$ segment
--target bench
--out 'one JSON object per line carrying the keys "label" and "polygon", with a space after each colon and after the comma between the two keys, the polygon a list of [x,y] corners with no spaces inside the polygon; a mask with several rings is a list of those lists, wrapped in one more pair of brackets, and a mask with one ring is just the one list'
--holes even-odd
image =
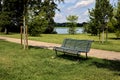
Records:
{"label": "bench", "polygon": [[57,56],[57,51],[62,52],[65,54],[66,53],[76,54],[79,58],[79,54],[82,53],[86,53],[86,57],[87,59],[87,54],[90,50],[91,44],[93,41],[94,40],[81,40],[71,39],[67,38],[69,39],[64,39],[63,43],[62,43],[61,47],[54,47],[53,49],[56,53]]}

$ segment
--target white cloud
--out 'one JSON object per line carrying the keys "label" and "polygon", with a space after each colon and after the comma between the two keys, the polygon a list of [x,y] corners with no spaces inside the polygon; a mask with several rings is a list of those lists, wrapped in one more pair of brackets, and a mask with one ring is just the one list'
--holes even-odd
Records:
{"label": "white cloud", "polygon": [[76,8],[86,6],[87,6],[93,3],[95,0],[84,0],[79,2],[73,7]]}
{"label": "white cloud", "polygon": [[[79,16],[78,22],[81,22],[79,23],[89,21],[89,16],[88,7],[90,9],[94,8],[95,4],[95,0],[65,0],[65,3],[60,3],[58,4],[58,8],[61,9],[61,12],[56,11],[56,14],[54,18],[55,22],[60,22],[58,23],[66,22],[66,16],[72,15],[76,15]],[[115,3],[117,3],[117,0],[110,0],[112,4]]]}
{"label": "white cloud", "polygon": [[58,18],[56,19],[61,19],[63,17],[62,14],[57,13],[55,16]]}
{"label": "white cloud", "polygon": [[77,15],[79,17],[78,20],[79,23],[84,22],[89,20],[89,16],[87,15],[89,15],[88,11],[88,7],[89,9],[93,8],[95,1],[96,0],[65,0],[65,3],[63,4],[58,4],[60,9],[61,9],[61,12],[58,12],[57,10],[55,17],[54,18],[55,22],[59,22],[60,23],[68,21],[66,20],[66,16],[73,15]]}
{"label": "white cloud", "polygon": [[94,0],[81,0],[83,1],[79,0],[76,4],[71,7],[68,8],[68,10],[70,10],[83,7],[88,6],[96,1]]}
{"label": "white cloud", "polygon": [[59,23],[64,22],[66,21],[66,17],[60,13],[56,13],[55,18],[54,16],[54,20],[57,22],[61,22]]}
{"label": "white cloud", "polygon": [[78,0],[66,0],[63,2],[68,3],[74,3]]}
{"label": "white cloud", "polygon": [[88,15],[89,13],[87,9],[84,13],[84,15]]}

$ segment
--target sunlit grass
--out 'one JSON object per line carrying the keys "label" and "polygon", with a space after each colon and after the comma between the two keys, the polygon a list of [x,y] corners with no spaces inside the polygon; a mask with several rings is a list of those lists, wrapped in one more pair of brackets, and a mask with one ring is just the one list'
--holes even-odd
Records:
{"label": "sunlit grass", "polygon": [[94,58],[90,58],[90,56],[86,61],[82,56],[79,61],[77,61],[77,57],[69,56],[65,56],[60,53],[58,57],[55,57],[55,52],[51,50],[36,48],[38,47],[30,47],[29,50],[23,50],[20,45],[0,40],[0,80],[120,80],[120,70],[119,65],[120,67],[120,62],[118,61],[113,61],[98,59]]}

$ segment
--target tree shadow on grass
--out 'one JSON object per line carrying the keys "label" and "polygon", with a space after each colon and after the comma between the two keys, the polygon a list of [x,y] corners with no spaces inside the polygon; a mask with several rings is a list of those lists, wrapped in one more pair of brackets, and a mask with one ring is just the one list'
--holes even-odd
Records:
{"label": "tree shadow on grass", "polygon": [[[79,62],[79,64],[85,63],[89,65],[90,66],[96,66],[97,68],[101,68],[111,70],[109,71],[114,71],[114,75],[120,76],[120,61],[116,60],[112,60],[100,59],[89,57],[86,59],[85,56],[81,56],[79,57],[71,55],[67,55],[61,54],[56,57],[58,57],[72,61],[77,61]],[[79,60],[80,61],[78,61],[78,60]]]}
{"label": "tree shadow on grass", "polygon": [[108,39],[116,40],[120,40],[120,38],[110,38]]}
{"label": "tree shadow on grass", "polygon": [[6,39],[0,39],[0,41],[4,41]]}
{"label": "tree shadow on grass", "polygon": [[27,48],[32,49],[44,49],[48,47],[43,46],[30,46]]}
{"label": "tree shadow on grass", "polygon": [[103,44],[101,41],[94,41],[95,44],[102,44],[100,45],[110,44],[112,42],[107,41],[106,43],[106,40]]}
{"label": "tree shadow on grass", "polygon": [[30,48],[39,49],[45,49],[54,48],[51,46],[47,47],[45,46],[30,46],[27,48],[32,49]]}
{"label": "tree shadow on grass", "polygon": [[105,68],[110,70],[113,71],[118,72],[114,75],[116,75],[120,76],[120,61],[118,60],[108,60],[104,59],[101,61],[94,61],[90,64],[93,65],[94,65],[98,68]]}

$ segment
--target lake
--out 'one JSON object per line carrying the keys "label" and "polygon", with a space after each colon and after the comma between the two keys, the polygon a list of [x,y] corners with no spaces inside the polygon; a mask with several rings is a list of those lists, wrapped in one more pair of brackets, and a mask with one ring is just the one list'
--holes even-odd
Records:
{"label": "lake", "polygon": [[[59,34],[68,34],[68,29],[70,28],[66,27],[57,27],[53,30],[55,31]],[[83,33],[83,28],[79,27],[80,28],[76,28],[76,33],[81,34],[79,33]]]}

